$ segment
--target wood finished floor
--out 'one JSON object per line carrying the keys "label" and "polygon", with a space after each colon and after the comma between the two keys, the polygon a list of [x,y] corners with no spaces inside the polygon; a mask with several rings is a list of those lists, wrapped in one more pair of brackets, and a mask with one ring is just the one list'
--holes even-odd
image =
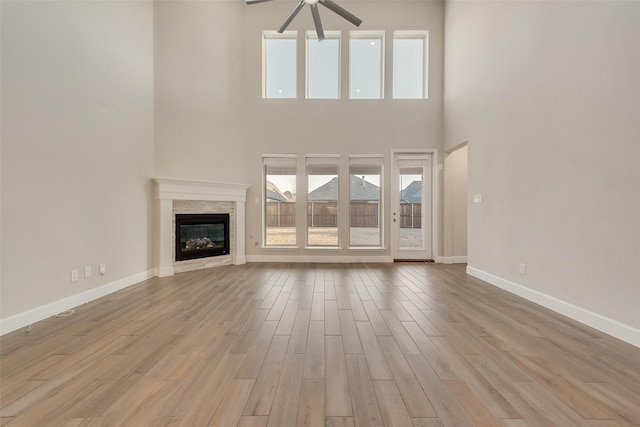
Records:
{"label": "wood finished floor", "polygon": [[580,426],[603,427],[640,425],[640,350],[491,286],[464,273],[464,267],[416,263],[331,265],[257,264],[223,267],[150,280],[77,308],[71,317],[56,317],[34,324],[31,332],[16,331],[1,338],[1,426],[241,426],[245,427],[348,426],[461,426]]}

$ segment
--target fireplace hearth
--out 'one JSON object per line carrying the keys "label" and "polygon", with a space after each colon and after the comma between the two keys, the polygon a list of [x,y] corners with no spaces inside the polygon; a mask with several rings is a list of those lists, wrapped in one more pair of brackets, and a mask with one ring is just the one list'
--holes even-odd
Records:
{"label": "fireplace hearth", "polygon": [[230,254],[229,223],[229,214],[225,213],[206,213],[202,214],[175,214],[175,260],[180,261],[226,255]]}

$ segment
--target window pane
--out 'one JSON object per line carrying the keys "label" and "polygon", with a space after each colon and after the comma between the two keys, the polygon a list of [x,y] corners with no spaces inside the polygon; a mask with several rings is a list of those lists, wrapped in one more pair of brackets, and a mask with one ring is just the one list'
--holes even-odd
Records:
{"label": "window pane", "polygon": [[295,204],[296,180],[296,159],[286,159],[290,161],[265,159],[265,195],[266,199],[265,208],[265,246],[296,246]]}
{"label": "window pane", "polygon": [[326,39],[320,42],[316,39],[308,38],[308,78],[307,97],[311,99],[339,99],[339,64],[340,42],[338,39]]}
{"label": "window pane", "polygon": [[401,167],[399,177],[401,198],[400,203],[400,249],[424,249],[424,234],[422,230],[422,179],[424,171],[419,167]]}
{"label": "window pane", "polygon": [[265,98],[296,98],[296,38],[266,38],[265,43],[265,53],[264,57],[266,62],[265,67]]}
{"label": "window pane", "polygon": [[382,99],[382,38],[363,38],[361,39],[351,39],[350,44],[350,97],[353,99]]}
{"label": "window pane", "polygon": [[420,99],[424,98],[424,44],[425,40],[422,38],[402,38],[398,39],[394,39],[393,50],[393,97],[397,99]]}
{"label": "window pane", "polygon": [[308,239],[308,246],[338,246],[338,186],[338,169],[337,165],[307,164],[308,191],[307,213]]}
{"label": "window pane", "polygon": [[381,179],[381,165],[372,165],[352,164],[350,167],[350,246],[381,246],[381,223],[380,219],[381,207],[381,191],[380,187]]}

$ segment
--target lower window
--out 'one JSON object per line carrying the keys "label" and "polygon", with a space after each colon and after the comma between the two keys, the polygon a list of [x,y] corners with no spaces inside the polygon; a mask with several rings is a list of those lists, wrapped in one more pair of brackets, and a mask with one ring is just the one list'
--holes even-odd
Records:
{"label": "lower window", "polygon": [[280,157],[263,157],[264,181],[264,242],[265,246],[296,246],[297,242],[296,235],[296,165],[297,161],[295,156],[286,156]]}
{"label": "lower window", "polygon": [[339,247],[338,224],[339,176],[338,171],[338,158],[307,157],[307,245],[321,247]]}
{"label": "lower window", "polygon": [[378,247],[382,246],[381,219],[382,194],[381,190],[382,166],[382,157],[350,157],[350,243],[350,247]]}

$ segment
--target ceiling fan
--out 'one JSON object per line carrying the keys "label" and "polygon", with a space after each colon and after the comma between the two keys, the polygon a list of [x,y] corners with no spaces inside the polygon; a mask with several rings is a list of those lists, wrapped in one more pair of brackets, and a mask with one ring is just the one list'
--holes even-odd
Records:
{"label": "ceiling fan", "polygon": [[[282,34],[304,6],[307,3],[310,7],[317,34],[318,40],[324,40],[325,37],[319,13],[318,4],[321,4],[335,13],[339,15],[356,26],[359,26],[363,21],[331,0],[300,0],[288,16],[278,32]],[[270,1],[273,0],[245,0],[246,4],[252,4]]]}

